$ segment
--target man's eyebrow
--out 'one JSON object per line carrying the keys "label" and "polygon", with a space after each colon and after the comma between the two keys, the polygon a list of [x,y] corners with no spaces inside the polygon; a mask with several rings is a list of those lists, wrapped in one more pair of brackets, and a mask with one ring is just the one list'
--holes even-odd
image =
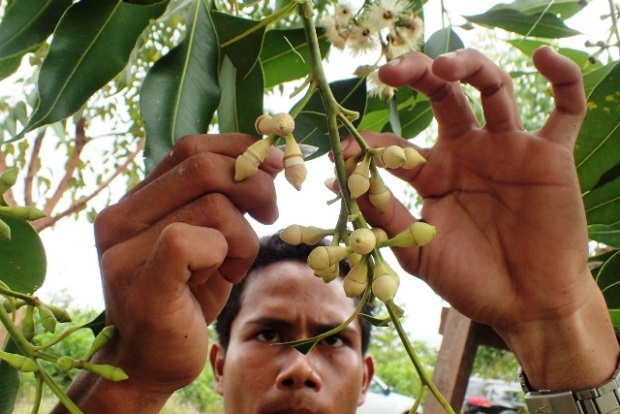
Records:
{"label": "man's eyebrow", "polygon": [[[265,317],[260,317],[248,320],[244,325],[252,325],[272,328],[289,329],[294,328],[296,324],[281,318]],[[318,335],[336,328],[341,325],[339,323],[323,323],[312,326],[312,335]],[[355,334],[359,331],[351,324],[349,324],[337,333],[346,334]]]}

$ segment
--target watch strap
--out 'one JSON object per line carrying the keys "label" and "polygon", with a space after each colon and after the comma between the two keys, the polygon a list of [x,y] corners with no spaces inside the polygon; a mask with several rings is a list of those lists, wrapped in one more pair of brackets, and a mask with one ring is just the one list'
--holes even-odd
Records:
{"label": "watch strap", "polygon": [[525,394],[525,399],[528,410],[531,414],[620,414],[620,364],[611,379],[598,387],[577,391],[569,391],[553,392],[549,390],[544,390],[532,391],[526,376],[522,371],[519,376],[520,382]]}

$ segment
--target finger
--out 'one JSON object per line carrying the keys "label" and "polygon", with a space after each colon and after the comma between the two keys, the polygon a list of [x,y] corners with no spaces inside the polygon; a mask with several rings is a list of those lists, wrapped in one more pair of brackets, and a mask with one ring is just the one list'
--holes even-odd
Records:
{"label": "finger", "polygon": [[572,149],[578,135],[581,124],[585,116],[587,107],[581,72],[578,66],[569,59],[558,54],[551,47],[541,47],[535,53],[533,57],[534,64],[541,74],[551,82],[554,94],[555,109],[540,132],[540,135],[548,139],[565,145]]}
{"label": "finger", "polygon": [[207,324],[211,324],[218,316],[229,297],[233,284],[224,279],[218,272],[209,277],[204,283],[190,285],[190,288],[194,296],[200,305],[202,309],[203,316]]}
{"label": "finger", "polygon": [[224,193],[242,212],[247,212],[260,222],[271,223],[277,219],[278,213],[274,183],[270,174],[260,170],[253,176],[238,183],[234,181],[234,158],[211,152],[198,152],[128,196],[117,204],[108,208],[100,213],[95,223],[97,242],[100,252],[119,242],[126,240],[196,199],[208,193]]}
{"label": "finger", "polygon": [[433,72],[438,76],[447,81],[457,82],[461,81],[469,84],[480,91],[482,105],[485,117],[485,128],[490,131],[497,132],[523,128],[514,95],[512,81],[509,75],[481,53],[472,49],[464,49],[457,51],[438,56],[433,65]]}
{"label": "finger", "polygon": [[379,76],[381,81],[391,86],[398,87],[407,85],[425,95],[429,98],[433,112],[438,123],[439,131],[442,136],[455,136],[468,129],[478,126],[477,121],[458,82],[451,82],[436,75],[433,71],[433,60],[422,53],[412,52],[391,61],[379,69]]}
{"label": "finger", "polygon": [[[169,226],[176,228],[181,222],[189,226],[210,228],[216,230],[223,235],[228,244],[226,256],[218,270],[223,278],[234,283],[241,279],[255,258],[258,251],[258,238],[248,222],[227,197],[221,194],[214,193],[206,195],[150,226],[137,235],[108,249],[102,256],[102,269],[105,261],[107,277],[111,279],[128,277],[139,270],[144,264],[146,259],[152,255],[153,246],[157,245],[162,235],[168,231]],[[196,284],[204,281],[206,277],[197,270],[196,275],[192,276],[192,283]],[[183,267],[184,256],[180,256],[176,259],[173,255],[171,260],[180,260]],[[209,246],[210,239],[199,241],[203,245]],[[172,234],[177,235],[181,232]]]}

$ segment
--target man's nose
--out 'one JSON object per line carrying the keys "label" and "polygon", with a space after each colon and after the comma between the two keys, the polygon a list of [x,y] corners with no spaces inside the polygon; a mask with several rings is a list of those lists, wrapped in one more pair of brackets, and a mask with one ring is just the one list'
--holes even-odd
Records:
{"label": "man's nose", "polygon": [[305,355],[291,348],[282,362],[282,369],[276,379],[276,384],[279,389],[287,389],[291,390],[296,389],[300,389],[306,387],[314,390],[318,392],[323,384],[314,364],[312,354]]}

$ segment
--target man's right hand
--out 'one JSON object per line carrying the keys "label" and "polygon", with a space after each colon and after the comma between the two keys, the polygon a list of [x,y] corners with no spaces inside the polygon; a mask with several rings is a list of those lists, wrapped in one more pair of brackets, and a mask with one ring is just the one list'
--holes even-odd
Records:
{"label": "man's right hand", "polygon": [[200,135],[183,138],[149,176],[118,203],[102,211],[95,222],[96,240],[100,262],[106,305],[107,323],[117,325],[117,334],[112,343],[96,356],[96,362],[117,365],[127,372],[129,379],[118,384],[92,377],[85,379],[94,398],[88,400],[78,391],[73,392],[84,407],[97,406],[97,412],[105,412],[106,405],[116,412],[157,412],[172,392],[188,384],[200,373],[206,362],[208,339],[208,326],[220,312],[228,298],[232,284],[240,280],[253,261],[258,251],[258,237],[244,217],[246,212],[261,222],[270,224],[276,220],[278,214],[273,179],[282,167],[281,154],[273,150],[255,175],[239,183],[234,182],[234,160],[256,139],[242,134],[224,134],[210,136]]}

